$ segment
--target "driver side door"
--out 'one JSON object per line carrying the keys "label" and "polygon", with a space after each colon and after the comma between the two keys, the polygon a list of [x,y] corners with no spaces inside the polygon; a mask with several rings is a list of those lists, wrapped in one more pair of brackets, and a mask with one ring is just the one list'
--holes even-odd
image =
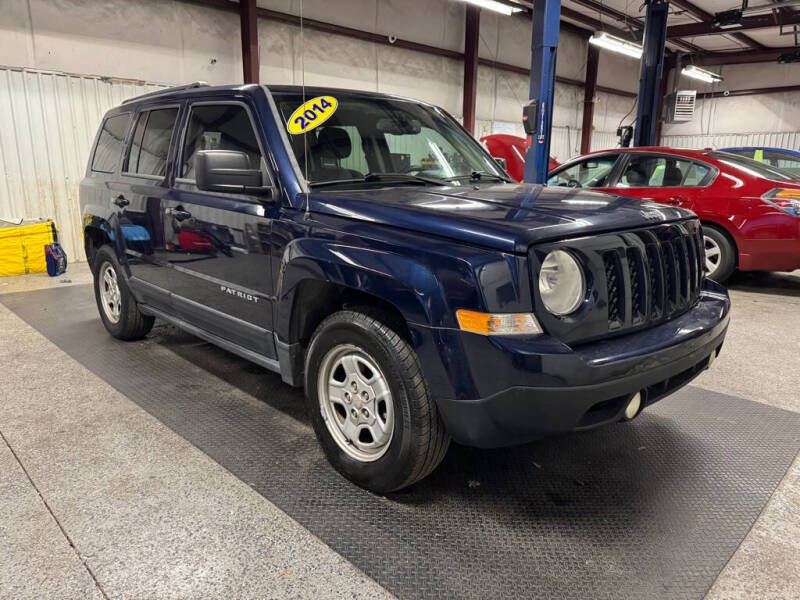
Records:
{"label": "driver side door", "polygon": [[576,188],[588,188],[609,191],[615,180],[620,162],[621,153],[612,153],[611,154],[593,155],[573,163],[568,164],[553,171],[548,179],[547,184],[551,186]]}

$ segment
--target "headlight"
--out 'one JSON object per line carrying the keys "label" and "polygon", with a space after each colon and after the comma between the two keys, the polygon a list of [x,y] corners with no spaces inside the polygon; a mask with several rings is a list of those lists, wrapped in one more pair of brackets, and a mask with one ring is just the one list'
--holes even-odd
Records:
{"label": "headlight", "polygon": [[542,300],[548,311],[555,315],[560,316],[568,315],[576,310],[584,299],[586,291],[586,286],[582,268],[571,254],[562,250],[556,250],[547,254],[541,266],[539,278],[539,289]]}

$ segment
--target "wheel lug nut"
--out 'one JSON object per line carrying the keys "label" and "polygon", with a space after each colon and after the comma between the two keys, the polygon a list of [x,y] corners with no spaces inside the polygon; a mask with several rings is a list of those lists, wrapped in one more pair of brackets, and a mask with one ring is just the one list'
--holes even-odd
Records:
{"label": "wheel lug nut", "polygon": [[357,392],[358,389],[357,384],[354,380],[352,383],[351,381],[351,388],[353,392]]}
{"label": "wheel lug nut", "polygon": [[366,408],[362,408],[361,412],[362,414],[365,418],[369,418],[369,412]]}
{"label": "wheel lug nut", "polygon": [[369,396],[367,392],[366,391],[362,391],[361,396],[364,401],[367,401],[369,398]]}
{"label": "wheel lug nut", "polygon": [[345,402],[349,404],[351,401],[351,396],[349,392],[345,392],[344,395]]}
{"label": "wheel lug nut", "polygon": [[358,414],[357,410],[353,408],[352,410],[351,408],[351,415],[353,419],[357,419],[358,418]]}

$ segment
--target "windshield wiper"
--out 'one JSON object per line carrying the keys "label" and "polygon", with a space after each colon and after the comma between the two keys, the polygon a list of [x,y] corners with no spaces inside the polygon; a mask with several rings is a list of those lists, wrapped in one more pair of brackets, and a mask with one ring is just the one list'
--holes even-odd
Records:
{"label": "windshield wiper", "polygon": [[369,173],[362,178],[353,178],[332,180],[313,182],[309,183],[311,187],[319,187],[350,183],[354,183],[390,181],[394,180],[400,182],[416,183],[430,185],[435,185],[439,186],[444,185],[444,181],[439,179],[403,173],[393,173]]}
{"label": "windshield wiper", "polygon": [[440,179],[405,173],[389,172],[373,172],[367,174],[364,179],[366,181],[381,181],[393,179],[412,181],[436,185],[443,185],[443,180]]}
{"label": "windshield wiper", "polygon": [[469,174],[464,174],[450,177],[443,180],[447,182],[468,179],[471,181],[481,181],[484,177],[493,179],[499,181],[508,182],[508,179],[497,174],[486,171],[473,171]]}

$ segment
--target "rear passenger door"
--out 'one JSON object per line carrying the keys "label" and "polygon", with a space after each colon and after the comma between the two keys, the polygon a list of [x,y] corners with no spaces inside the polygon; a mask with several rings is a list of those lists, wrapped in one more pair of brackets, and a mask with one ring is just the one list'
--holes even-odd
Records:
{"label": "rear passenger door", "polygon": [[195,184],[194,161],[197,151],[220,149],[244,152],[249,158],[251,168],[262,168],[265,181],[274,182],[265,160],[264,147],[249,106],[241,101],[197,101],[189,105],[181,136],[182,142],[177,154],[176,177],[172,194],[167,204],[166,245],[170,270],[171,308],[176,315],[213,334],[271,358],[275,357],[272,316],[273,292],[270,268],[270,245],[271,222],[277,207],[274,198],[244,194],[200,191]]}
{"label": "rear passenger door", "polygon": [[661,155],[645,153],[630,153],[621,169],[621,173],[615,184],[615,191],[621,194],[681,207],[691,209],[704,197],[706,185],[713,179],[713,168],[697,161],[674,155]]}
{"label": "rear passenger door", "polygon": [[138,114],[123,163],[122,173],[113,187],[119,211],[120,242],[129,270],[129,283],[145,303],[161,306],[169,306],[169,284],[165,240],[165,199],[169,192],[170,150],[174,145],[179,105],[149,107],[141,110]]}

